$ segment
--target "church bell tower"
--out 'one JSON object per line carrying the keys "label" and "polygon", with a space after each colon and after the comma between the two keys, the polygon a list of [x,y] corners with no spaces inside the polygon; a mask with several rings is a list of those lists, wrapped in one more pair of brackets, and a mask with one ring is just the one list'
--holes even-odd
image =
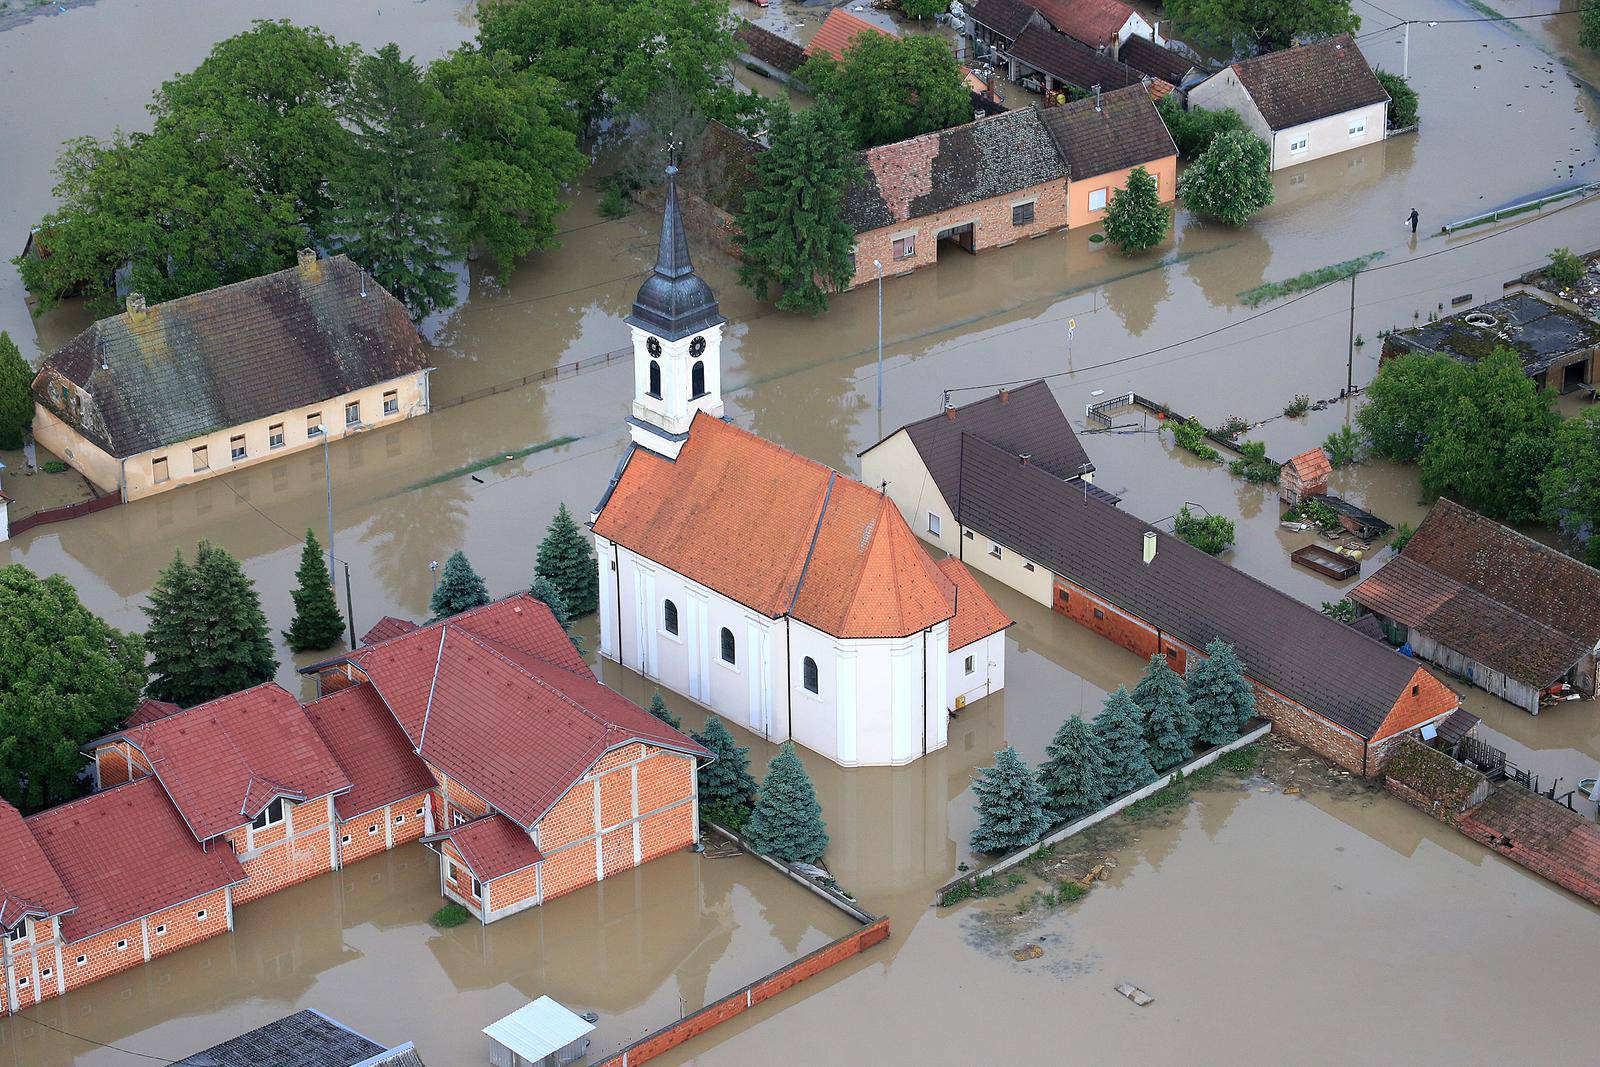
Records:
{"label": "church bell tower", "polygon": [[657,263],[639,290],[630,315],[626,319],[631,328],[635,360],[635,392],[628,421],[633,443],[675,460],[697,411],[720,417],[724,411],[720,388],[720,343],[725,319],[709,286],[694,273],[677,201],[674,166],[667,169],[666,199]]}

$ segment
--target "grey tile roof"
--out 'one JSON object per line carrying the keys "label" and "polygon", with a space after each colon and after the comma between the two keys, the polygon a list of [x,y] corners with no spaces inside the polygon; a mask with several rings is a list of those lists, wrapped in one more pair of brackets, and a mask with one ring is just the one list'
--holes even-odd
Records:
{"label": "grey tile roof", "polygon": [[1272,130],[1280,130],[1389,99],[1388,95],[1349,34],[1342,34],[1327,39],[1235,62],[1232,67]]}
{"label": "grey tile roof", "polygon": [[1165,81],[1173,86],[1179,86],[1194,67],[1193,63],[1186,57],[1145,37],[1135,35],[1130,37],[1120,46],[1119,59],[1137,71]]}
{"label": "grey tile roof", "polygon": [[1103,93],[1098,102],[1092,97],[1045,109],[1040,116],[1073,181],[1085,179],[1177,155],[1176,146],[1148,92],[1141,84]]}
{"label": "grey tile roof", "polygon": [[[35,382],[35,397],[114,457],[125,457],[255,420],[419,371],[429,365],[422,341],[402,305],[368,276],[363,298],[360,268],[342,255],[319,259],[311,269],[297,267],[155,305],[137,316],[127,312],[102,319],[46,359]],[[75,414],[48,384],[52,370],[85,390],[91,399]]]}
{"label": "grey tile roof", "polygon": [[[844,192],[844,219],[859,233],[997,197],[1066,177],[1064,166],[1034,109],[1023,109],[985,117],[974,122],[863,152],[866,181]],[[928,151],[928,139],[934,140],[933,152]]]}
{"label": "grey tile roof", "polygon": [[[350,1067],[370,1063],[390,1050],[314,1010],[302,1010],[178,1061],[176,1067]],[[408,1065],[408,1061],[380,1058],[375,1063],[387,1065]],[[403,1047],[395,1053],[407,1051]]]}
{"label": "grey tile roof", "polygon": [[[802,46],[759,25],[740,19],[733,36],[737,46],[742,54],[748,55],[776,70],[786,74],[793,74],[804,62],[806,58]],[[1015,2],[1015,0],[1000,0],[1000,2]]]}
{"label": "grey tile roof", "polygon": [[1029,67],[1046,73],[1075,87],[1086,90],[1098,83],[1104,91],[1140,83],[1141,75],[1131,67],[1065,34],[1033,22],[1016,38],[1011,49],[1011,56]]}
{"label": "grey tile roof", "polygon": [[973,0],[967,7],[968,16],[1008,41],[1014,41],[1034,17],[1037,9],[1021,0]]}

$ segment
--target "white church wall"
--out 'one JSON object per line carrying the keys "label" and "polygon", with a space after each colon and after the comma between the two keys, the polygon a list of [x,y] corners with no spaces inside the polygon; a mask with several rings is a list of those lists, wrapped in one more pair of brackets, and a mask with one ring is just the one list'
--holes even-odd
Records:
{"label": "white church wall", "polygon": [[[1004,687],[1005,634],[1004,630],[952,651],[948,657],[948,677],[949,709],[953,711],[959,698],[964,698],[964,704],[970,704]],[[974,667],[970,673],[966,669],[966,661],[970,657]]]}

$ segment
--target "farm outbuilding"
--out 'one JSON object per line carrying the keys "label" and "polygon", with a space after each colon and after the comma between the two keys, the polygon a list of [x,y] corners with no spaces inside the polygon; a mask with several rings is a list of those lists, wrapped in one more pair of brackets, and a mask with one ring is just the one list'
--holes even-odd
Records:
{"label": "farm outbuilding", "polygon": [[1317,447],[1292,457],[1281,466],[1279,476],[1279,495],[1284,502],[1294,505],[1302,504],[1308,497],[1327,493],[1327,479],[1333,469],[1324,449]]}
{"label": "farm outbuilding", "polygon": [[541,997],[484,1028],[483,1032],[489,1039],[489,1062],[496,1067],[561,1067],[584,1057],[590,1042],[588,1036],[595,1028],[594,1024],[563,1006],[548,996]]}

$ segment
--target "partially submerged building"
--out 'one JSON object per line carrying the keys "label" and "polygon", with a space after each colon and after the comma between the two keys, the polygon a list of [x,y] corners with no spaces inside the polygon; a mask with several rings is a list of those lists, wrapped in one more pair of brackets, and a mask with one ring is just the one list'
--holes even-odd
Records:
{"label": "partially submerged building", "polygon": [[1135,85],[1042,110],[1040,117],[1067,170],[1068,228],[1101,223],[1112,195],[1124,188],[1133,169],[1143,167],[1155,181],[1158,199],[1165,204],[1174,200],[1177,180],[1177,146],[1149,95],[1142,86]]}
{"label": "partially submerged building", "polygon": [[390,1048],[313,1009],[306,1008],[271,1022],[177,1061],[174,1067],[425,1067],[411,1041]]}
{"label": "partially submerged building", "polygon": [[1596,656],[1600,646],[1600,572],[1550,547],[1444,498],[1439,500],[1402,551],[1352,591],[1350,597],[1385,623],[1393,640],[1405,640],[1419,656],[1536,715],[1544,692],[1564,684],[1585,699],[1596,694]]}
{"label": "partially submerged building", "polygon": [[1521,291],[1442,319],[1388,335],[1385,339],[1381,357],[1388,360],[1412,351],[1444,354],[1464,363],[1474,364],[1498,347],[1508,349],[1519,358],[1528,377],[1557,393],[1567,393],[1595,383],[1596,355],[1600,348],[1600,322],[1544,299],[1529,291]]}
{"label": "partially submerged building", "polygon": [[1206,644],[1219,638],[1236,649],[1256,692],[1257,710],[1280,731],[1354,772],[1376,776],[1399,739],[1441,721],[1460,706],[1455,694],[1412,660],[1117,508],[1075,474],[1082,468],[1072,428],[1042,382],[904,426],[862,454],[863,478],[881,484],[922,537],[979,570],[1141,656],[1162,654],[1180,673],[1203,656]]}

